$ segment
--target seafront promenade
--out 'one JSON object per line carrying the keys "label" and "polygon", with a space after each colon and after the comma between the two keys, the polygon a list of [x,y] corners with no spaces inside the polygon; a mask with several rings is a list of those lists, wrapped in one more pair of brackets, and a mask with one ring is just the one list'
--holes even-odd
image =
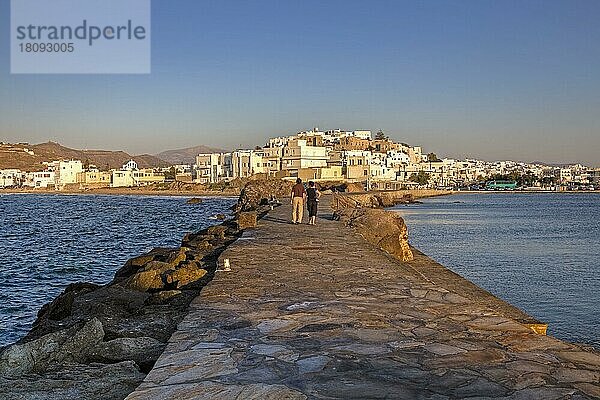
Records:
{"label": "seafront promenade", "polygon": [[597,352],[533,332],[526,314],[484,292],[415,250],[415,261],[402,262],[369,244],[351,229],[332,219],[327,199],[323,202],[318,226],[288,224],[290,207],[286,205],[275,209],[259,221],[257,228],[248,230],[220,256],[220,265],[229,260],[231,271],[220,271],[191,304],[189,312],[169,341],[167,347],[141,385],[126,399],[346,399],[350,398],[447,399],[461,398],[528,399],[583,399],[600,397],[600,356]]}

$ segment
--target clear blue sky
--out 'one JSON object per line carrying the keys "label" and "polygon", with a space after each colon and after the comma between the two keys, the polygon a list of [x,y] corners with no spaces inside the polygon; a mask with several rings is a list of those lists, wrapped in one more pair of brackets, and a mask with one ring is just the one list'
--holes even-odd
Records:
{"label": "clear blue sky", "polygon": [[203,144],[230,148],[261,144],[269,137],[317,127],[324,129],[382,129],[394,139],[408,142],[445,156],[566,162],[578,161],[600,166],[600,0],[534,1],[310,1],[243,1],[153,0],[151,75],[9,75],[9,0],[0,0],[0,140],[40,142],[52,139],[72,147],[118,149],[139,153]]}

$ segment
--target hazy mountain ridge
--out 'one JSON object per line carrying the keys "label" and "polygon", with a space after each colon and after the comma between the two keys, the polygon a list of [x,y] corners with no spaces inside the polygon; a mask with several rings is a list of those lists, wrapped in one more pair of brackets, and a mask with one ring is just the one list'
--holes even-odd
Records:
{"label": "hazy mountain ridge", "polygon": [[[131,159],[135,160],[140,168],[144,168],[168,166],[169,163],[155,156],[147,154],[137,155],[133,156],[123,151],[95,150],[80,150],[69,148],[55,142],[48,142],[34,145],[24,144],[6,144],[0,145],[0,169],[6,169],[13,168],[25,171],[38,171],[44,168],[42,163],[63,159],[76,159],[93,164],[102,170],[113,168],[117,169]],[[33,156],[23,150],[27,149],[34,152]]]}
{"label": "hazy mountain ridge", "polygon": [[214,148],[208,146],[201,145],[181,149],[167,150],[155,155],[160,159],[166,161],[173,164],[194,164],[196,155],[204,153],[217,153],[226,152],[226,150]]}

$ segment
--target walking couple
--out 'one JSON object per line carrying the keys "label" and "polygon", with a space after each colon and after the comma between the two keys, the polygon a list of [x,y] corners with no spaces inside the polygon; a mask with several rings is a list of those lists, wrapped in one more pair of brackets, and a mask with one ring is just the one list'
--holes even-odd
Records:
{"label": "walking couple", "polygon": [[304,203],[306,202],[309,215],[309,225],[315,225],[316,221],[318,202],[321,194],[315,186],[315,183],[311,181],[306,189],[302,183],[302,181],[299,177],[293,187],[291,193],[292,215],[292,223],[299,224],[302,222]]}

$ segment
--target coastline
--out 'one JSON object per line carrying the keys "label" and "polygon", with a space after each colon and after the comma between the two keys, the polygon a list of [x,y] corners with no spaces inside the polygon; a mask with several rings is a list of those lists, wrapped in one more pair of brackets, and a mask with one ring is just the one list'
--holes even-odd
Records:
{"label": "coastline", "polygon": [[[124,196],[161,196],[184,197],[238,197],[242,191],[238,189],[226,190],[157,190],[139,188],[103,188],[101,189],[91,189],[81,190],[67,189],[63,190],[45,189],[0,189],[0,195],[26,194],[47,195],[101,195]],[[374,194],[396,194],[400,196],[404,194],[412,194],[415,199],[450,195],[455,194],[478,194],[482,195],[493,194],[559,194],[563,195],[584,194],[600,194],[600,190],[572,191],[528,190],[508,190],[486,191],[423,189],[407,189],[403,190],[377,190],[366,192],[347,192],[347,194],[354,196],[366,196]]]}
{"label": "coastline", "polygon": [[138,385],[163,351],[166,342],[185,316],[190,303],[215,274],[218,256],[242,234],[234,220],[227,220],[221,223],[184,236],[178,248],[155,248],[149,252],[129,259],[115,274],[109,283],[102,285],[78,282],[68,285],[62,293],[41,308],[30,331],[15,343],[0,348],[0,396],[4,399],[33,399],[44,398],[71,399],[76,392],[78,398],[101,399],[122,399]]}
{"label": "coastline", "polygon": [[109,188],[105,189],[75,190],[48,190],[34,189],[28,190],[0,189],[0,195],[4,194],[9,195],[21,194],[30,195],[100,195],[123,196],[159,196],[182,197],[236,197],[240,194],[239,190],[218,191],[196,190],[185,191],[177,190],[148,190],[133,188],[116,188],[112,189]]}
{"label": "coastline", "polygon": [[541,190],[500,190],[470,191],[466,190],[464,191],[454,191],[453,194],[599,194],[600,190],[590,190],[568,191],[563,191]]}

